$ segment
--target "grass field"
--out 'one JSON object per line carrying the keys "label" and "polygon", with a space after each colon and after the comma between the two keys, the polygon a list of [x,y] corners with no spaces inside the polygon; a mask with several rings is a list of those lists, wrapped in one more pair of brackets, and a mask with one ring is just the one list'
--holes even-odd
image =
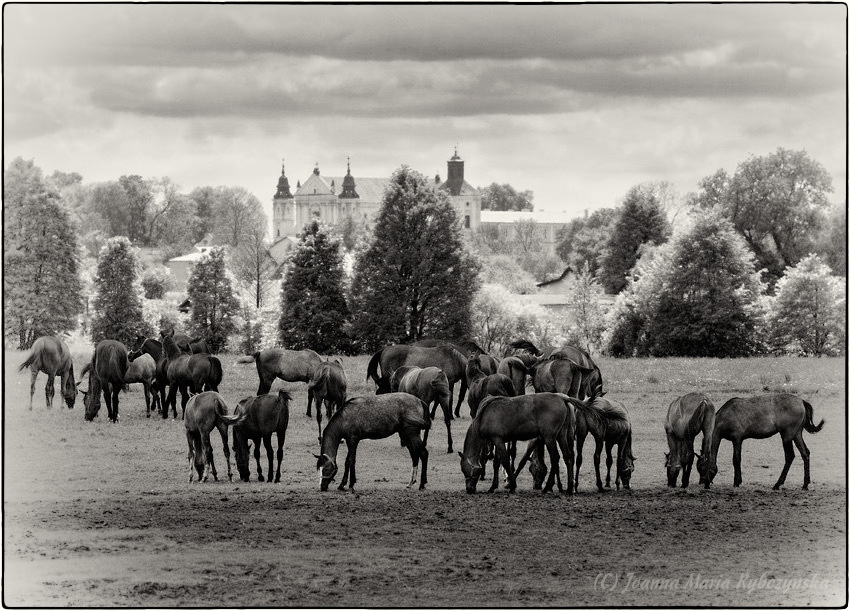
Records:
{"label": "grass field", "polygon": [[[523,473],[517,494],[466,495],[456,454],[446,455],[444,423],[436,420],[429,439],[429,483],[425,492],[404,489],[411,462],[396,439],[362,442],[358,452],[358,492],[319,492],[315,470],[316,424],[305,417],[305,385],[280,383],[294,394],[281,484],[228,482],[219,437],[212,439],[221,482],[187,484],[186,439],[180,420],[145,419],[141,388],[122,395],[118,425],[106,422],[105,405],[95,423],[84,422],[81,396],[74,410],[44,407],[44,375],[38,379],[33,412],[28,411],[29,375],[16,371],[25,354],[6,350],[4,369],[4,601],[6,605],[67,606],[394,606],[843,605],[846,601],[846,360],[842,359],[597,359],[610,395],[630,408],[637,461],[631,491],[595,492],[588,448],[578,495],[540,495]],[[744,442],[742,488],[732,488],[731,446],[725,441],[718,455],[719,472],[712,489],[667,489],[663,454],[667,447],[662,424],[670,401],[692,390],[706,393],[718,407],[730,397],[784,391],[798,394],[814,404],[815,420],[827,419],[822,432],[805,436],[811,451],[812,489],[802,492],[802,462],[794,461],[784,490],[771,491],[784,462],[778,438]],[[222,393],[229,405],[257,390],[256,368],[225,354]],[[367,357],[343,357],[351,397],[375,392],[365,378]],[[451,427],[458,450],[470,421],[466,405]],[[78,371],[91,352],[74,348]]]}

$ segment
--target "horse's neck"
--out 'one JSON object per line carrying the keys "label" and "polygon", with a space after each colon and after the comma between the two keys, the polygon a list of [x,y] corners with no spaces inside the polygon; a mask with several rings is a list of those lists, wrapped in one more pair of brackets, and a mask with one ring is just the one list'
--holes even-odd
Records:
{"label": "horse's neck", "polygon": [[182,353],[176,343],[169,337],[164,338],[162,343],[162,347],[165,352],[166,356],[170,359],[180,356]]}
{"label": "horse's neck", "polygon": [[463,454],[465,458],[470,464],[475,464],[474,460],[480,460],[480,456],[484,445],[484,441],[480,434],[480,421],[476,417],[470,425],[468,429],[464,444]]}
{"label": "horse's neck", "polygon": [[157,362],[159,361],[162,355],[163,349],[163,344],[154,340],[150,339],[146,339],[141,348],[141,351],[150,355]]}
{"label": "horse's neck", "polygon": [[343,414],[338,412],[331,419],[322,433],[321,453],[330,457],[335,463],[339,446],[343,437],[343,428],[341,425]]}

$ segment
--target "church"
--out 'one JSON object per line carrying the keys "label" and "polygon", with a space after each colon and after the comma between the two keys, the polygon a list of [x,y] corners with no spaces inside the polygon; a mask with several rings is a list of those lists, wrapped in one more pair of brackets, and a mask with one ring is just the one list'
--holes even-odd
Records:
{"label": "church", "polygon": [[[297,235],[312,218],[318,218],[331,225],[339,224],[349,216],[357,220],[373,218],[379,210],[385,189],[390,184],[390,178],[371,178],[352,175],[350,159],[345,176],[322,176],[317,163],[312,173],[303,183],[299,180],[293,195],[283,166],[273,201],[273,240],[276,244]],[[455,151],[454,155],[447,161],[447,180],[441,181],[438,174],[434,180],[434,187],[447,193],[459,216],[465,229],[474,231],[479,228],[481,216],[481,193],[464,179],[464,162]]]}

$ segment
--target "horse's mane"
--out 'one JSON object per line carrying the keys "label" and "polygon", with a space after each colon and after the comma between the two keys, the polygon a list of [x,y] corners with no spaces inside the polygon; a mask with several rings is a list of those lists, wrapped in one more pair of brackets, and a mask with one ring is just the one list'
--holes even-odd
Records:
{"label": "horse's mane", "polygon": [[521,339],[510,343],[510,347],[516,350],[525,350],[531,353],[536,356],[540,356],[543,354],[534,344],[529,341],[525,339]]}
{"label": "horse's mane", "polygon": [[575,405],[575,407],[593,421],[595,425],[595,428],[604,432],[607,427],[608,422],[603,411],[600,406],[595,404],[597,402],[585,402],[573,397],[570,397],[571,402]]}

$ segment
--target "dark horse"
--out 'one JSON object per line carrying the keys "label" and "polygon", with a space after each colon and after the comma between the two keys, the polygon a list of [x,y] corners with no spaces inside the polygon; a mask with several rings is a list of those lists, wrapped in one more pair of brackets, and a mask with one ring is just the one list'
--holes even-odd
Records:
{"label": "dark horse", "polygon": [[712,452],[712,440],[715,421],[715,410],[711,400],[699,393],[690,393],[674,400],[669,407],[664,426],[670,452],[665,455],[668,480],[668,486],[675,487],[679,472],[682,471],[681,487],[687,489],[694,458],[694,441],[696,436],[702,432],[702,451],[697,457],[697,470],[700,476],[699,481],[707,490],[717,472],[716,457]]}
{"label": "dark horse", "polygon": [[630,479],[634,469],[635,458],[632,453],[632,439],[630,422],[627,411],[622,404],[598,396],[589,402],[573,401],[576,406],[576,488],[578,488],[578,479],[583,443],[588,433],[594,437],[596,445],[593,457],[597,488],[601,493],[603,489],[600,473],[600,461],[603,444],[606,450],[606,460],[607,470],[605,488],[610,487],[612,459],[612,447],[618,445],[616,480],[616,486],[619,490],[621,481],[625,489],[630,489]]}
{"label": "dark horse", "polygon": [[423,339],[412,344],[413,346],[426,347],[432,347],[444,345],[451,345],[463,355],[468,358],[475,356],[480,357],[480,368],[488,375],[496,373],[499,363],[499,359],[490,355],[486,351],[473,341],[469,340],[450,341],[446,340],[428,339]]}
{"label": "dark horse", "polygon": [[486,396],[517,396],[514,385],[510,378],[503,374],[498,373],[488,374],[482,369],[480,356],[473,356],[467,361],[466,376],[468,388],[468,402],[471,417],[475,418],[480,403]]}
{"label": "dark horse", "polygon": [[156,383],[154,392],[159,394],[159,411],[166,402],[168,387],[168,378],[166,368],[167,360],[160,341],[142,336],[138,336],[135,347],[128,354],[128,359],[132,362],[138,358],[143,354],[147,354],[151,356],[156,364],[155,373],[155,379]]}
{"label": "dark horse", "polygon": [[602,376],[600,371],[587,352],[580,348],[567,344],[556,350],[541,351],[528,340],[518,340],[510,344],[511,348],[515,350],[517,355],[530,370],[548,361],[559,360],[566,360],[576,365],[572,369],[572,375],[575,379],[571,383],[573,387],[572,392],[565,393],[582,400],[604,395]]}
{"label": "dark horse", "polygon": [[803,489],[807,489],[810,482],[809,458],[810,453],[802,437],[803,430],[813,434],[819,432],[825,424],[823,420],[816,426],[813,421],[813,408],[808,402],[790,394],[783,393],[758,396],[746,399],[734,398],[726,402],[716,413],[711,450],[712,455],[716,458],[720,442],[724,439],[729,439],[733,445],[734,487],[738,486],[742,483],[741,470],[741,452],[742,440],[750,438],[764,439],[779,433],[781,438],[785,455],[785,465],[773,489],[777,490],[784,482],[795,456],[792,444],[796,445],[803,459],[804,471]]}
{"label": "dark horse", "polygon": [[227,416],[227,404],[219,393],[212,391],[206,391],[191,397],[186,406],[186,411],[184,423],[189,450],[188,454],[189,466],[189,482],[193,481],[193,470],[197,471],[198,481],[207,482],[211,470],[214,480],[218,480],[213,457],[212,447],[210,441],[210,434],[213,428],[219,429],[223,444],[223,450],[227,464],[228,479],[232,482],[227,430],[228,425],[238,424],[245,416]]}
{"label": "dark horse", "polygon": [[167,400],[162,406],[162,412],[163,418],[167,418],[169,404],[172,409],[173,416],[176,420],[176,396],[179,389],[181,395],[182,416],[185,417],[185,410],[190,394],[197,394],[207,390],[218,391],[218,386],[221,382],[223,375],[221,363],[217,357],[206,354],[187,354],[181,351],[173,340],[173,330],[169,332],[161,332],[162,343],[167,362],[166,367],[169,389]]}
{"label": "dark horse", "polygon": [[[302,382],[309,383],[316,368],[323,362],[321,356],[313,350],[268,349],[253,353],[259,379],[258,396],[268,393],[277,377],[287,382]],[[306,416],[310,417],[313,400],[313,393],[308,387],[308,399]]]}
{"label": "dark horse", "polygon": [[[460,407],[464,399],[467,388],[465,372],[468,359],[453,346],[445,344],[431,347],[427,347],[403,345],[393,345],[387,346],[373,355],[367,367],[367,380],[372,379],[377,387],[376,395],[390,392],[390,379],[395,370],[402,366],[436,367],[443,371],[447,378],[451,395],[450,400],[450,409],[453,401],[454,383],[460,382],[459,398],[453,414],[459,418]],[[377,374],[380,365],[381,375]]]}
{"label": "dark horse", "polygon": [[241,419],[233,428],[234,445],[237,467],[241,480],[246,482],[250,480],[249,455],[248,441],[252,441],[254,445],[254,457],[257,465],[258,481],[264,481],[260,460],[260,442],[262,442],[266,450],[268,461],[268,482],[271,483],[275,456],[273,452],[271,439],[273,434],[277,434],[277,468],[274,478],[275,484],[280,481],[283,450],[289,419],[289,404],[291,397],[288,392],[281,390],[276,394],[267,394],[243,399],[238,404],[234,414]]}
{"label": "dark horse", "polygon": [[526,391],[526,382],[527,376],[530,372],[521,359],[515,356],[507,356],[501,360],[497,368],[497,372],[510,378],[513,384],[516,395],[523,395]]}
{"label": "dark horse", "polygon": [[314,371],[313,376],[308,384],[308,392],[312,392],[315,400],[319,443],[321,443],[322,404],[324,404],[328,420],[332,417],[333,413],[342,407],[346,400],[347,388],[347,378],[341,362],[337,360],[329,361],[320,364]]}
{"label": "dark horse", "polygon": [[129,366],[126,348],[123,343],[113,340],[103,340],[97,344],[88,368],[89,372],[88,391],[83,391],[85,410],[85,421],[92,421],[100,409],[100,395],[102,391],[107,407],[109,421],[117,422],[119,415],[118,409],[119,401],[118,396],[125,383],[125,375]]}
{"label": "dark horse", "polygon": [[415,484],[420,459],[422,463],[422,473],[419,489],[423,489],[427,482],[427,472],[428,452],[419,433],[430,426],[428,407],[418,398],[406,393],[391,393],[377,396],[360,397],[348,400],[341,410],[337,411],[328,423],[322,438],[321,455],[317,455],[317,468],[320,473],[320,489],[325,492],[337,473],[337,454],[340,443],[344,440],[348,448],[343,478],[338,488],[343,491],[350,480],[350,490],[354,488],[356,481],[355,463],[358,443],[363,439],[382,439],[398,433],[412,460],[412,472],[408,488]]}
{"label": "dark horse", "polygon": [[[512,493],[516,487],[515,474],[510,462],[505,445],[506,442],[541,438],[549,452],[552,466],[544,492],[551,491],[556,478],[559,491],[563,491],[559,470],[560,457],[558,451],[559,446],[568,470],[568,493],[573,493],[573,471],[575,423],[575,409],[566,395],[550,393],[538,393],[513,397],[488,397],[482,403],[478,414],[468,428],[463,451],[460,455],[461,469],[465,478],[467,493],[474,493],[483,470],[483,462],[489,442],[495,446],[496,463],[504,467],[508,475],[507,489]],[[494,463],[494,479],[489,491],[493,491],[498,486],[498,468]]]}
{"label": "dark horse", "polygon": [[[447,453],[453,453],[453,443],[451,431],[451,412],[450,401],[451,395],[446,375],[436,367],[423,368],[412,366],[404,366],[397,369],[393,374],[390,381],[392,392],[404,392],[417,397],[430,407],[430,420],[434,418],[438,404],[442,408],[447,431],[448,443]],[[423,442],[427,443],[429,429],[426,429]]]}
{"label": "dark horse", "polygon": [[62,395],[69,409],[73,409],[76,400],[77,388],[74,375],[73,361],[68,347],[60,338],[53,336],[44,336],[35,340],[32,346],[30,356],[19,366],[19,372],[29,368],[31,373],[31,380],[29,409],[32,410],[32,400],[35,390],[36,379],[39,372],[47,373],[47,382],[45,387],[46,405],[48,409],[52,408],[52,401],[55,393],[54,388],[55,376],[61,376],[61,389]]}

